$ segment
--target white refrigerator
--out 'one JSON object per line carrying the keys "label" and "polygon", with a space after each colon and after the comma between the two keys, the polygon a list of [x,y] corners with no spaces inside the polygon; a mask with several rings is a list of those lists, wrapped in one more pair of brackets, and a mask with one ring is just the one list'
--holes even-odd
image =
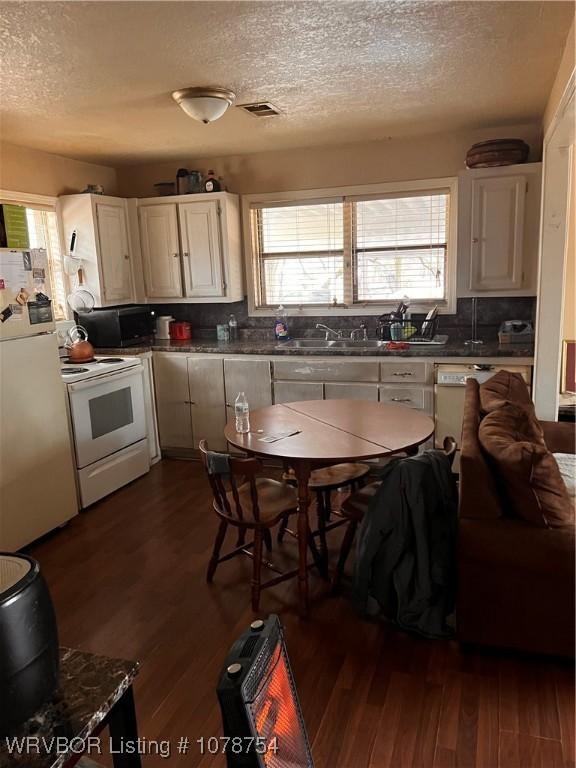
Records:
{"label": "white refrigerator", "polygon": [[45,252],[42,248],[24,251],[2,248],[0,252],[0,551],[15,551],[71,519],[78,511],[73,458],[64,385],[61,377],[56,334],[49,294],[49,278]]}

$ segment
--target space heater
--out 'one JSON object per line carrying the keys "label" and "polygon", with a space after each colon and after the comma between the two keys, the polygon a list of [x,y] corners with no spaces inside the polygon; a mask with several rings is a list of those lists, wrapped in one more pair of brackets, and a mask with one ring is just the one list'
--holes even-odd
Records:
{"label": "space heater", "polygon": [[217,692],[222,714],[228,768],[313,768],[313,760],[280,622],[278,616],[272,615],[266,620],[255,620],[233,645],[228,655],[217,686]]}

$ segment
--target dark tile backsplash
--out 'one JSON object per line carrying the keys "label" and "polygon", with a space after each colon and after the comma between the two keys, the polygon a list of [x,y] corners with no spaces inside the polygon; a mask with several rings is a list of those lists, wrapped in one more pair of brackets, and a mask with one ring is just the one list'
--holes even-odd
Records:
{"label": "dark tile backsplash", "polygon": [[[158,314],[172,315],[176,320],[186,320],[192,324],[195,338],[215,338],[215,325],[227,322],[231,312],[237,317],[240,338],[246,340],[258,340],[273,339],[274,317],[249,317],[247,300],[229,304],[158,304],[151,307]],[[478,337],[487,340],[495,340],[502,320],[535,321],[536,297],[492,297],[488,298],[478,298],[477,309]],[[314,327],[316,323],[324,323],[332,328],[348,331],[358,327],[363,321],[367,324],[369,337],[376,338],[377,316],[292,316],[288,315],[291,336],[319,336]],[[456,315],[440,315],[438,332],[448,334],[453,338],[468,338],[471,333],[472,311],[472,298],[458,298]],[[425,315],[413,314],[414,325],[420,326]]]}

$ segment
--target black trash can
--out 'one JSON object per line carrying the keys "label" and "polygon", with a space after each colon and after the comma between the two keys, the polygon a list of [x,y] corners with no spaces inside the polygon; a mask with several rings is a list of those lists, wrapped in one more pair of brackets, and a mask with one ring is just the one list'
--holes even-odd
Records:
{"label": "black trash can", "polygon": [[37,561],[24,555],[0,552],[0,735],[7,735],[13,732],[50,698],[58,684],[59,657],[58,638],[55,614],[49,591]]}

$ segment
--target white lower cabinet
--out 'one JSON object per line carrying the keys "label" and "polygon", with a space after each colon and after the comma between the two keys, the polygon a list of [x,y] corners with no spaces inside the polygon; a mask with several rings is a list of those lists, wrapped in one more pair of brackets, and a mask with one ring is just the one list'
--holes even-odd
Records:
{"label": "white lower cabinet", "polygon": [[313,382],[290,381],[292,382],[274,382],[274,403],[278,404],[308,400],[322,400],[324,397],[324,387],[323,383]]}
{"label": "white lower cabinet", "polygon": [[225,449],[224,428],[226,422],[224,388],[223,360],[204,355],[192,356],[181,353],[157,353],[154,357],[156,396],[160,445],[163,450],[183,450],[190,451],[197,448],[201,439],[207,440],[210,448],[220,450]]}
{"label": "white lower cabinet", "polygon": [[192,419],[193,447],[197,449],[199,441],[206,440],[210,449],[215,450],[225,450],[227,444],[224,435],[226,419],[223,359],[204,356],[187,357],[188,367],[188,378]]}
{"label": "white lower cabinet", "polygon": [[188,359],[186,355],[181,353],[161,353],[154,355],[154,365],[157,411],[160,445],[162,449],[190,449],[194,446],[188,375]]}
{"label": "white lower cabinet", "polygon": [[433,403],[434,399],[432,387],[416,387],[407,385],[401,386],[385,385],[381,385],[379,389],[380,391],[380,402],[384,403],[404,405],[408,407],[425,411],[429,415],[433,415]]}
{"label": "white lower cabinet", "polygon": [[266,407],[272,404],[271,362],[267,360],[239,359],[224,359],[225,400],[229,419],[233,415],[234,403],[239,393],[244,392],[248,402],[250,410],[254,410]]}
{"label": "white lower cabinet", "polygon": [[378,386],[374,384],[339,383],[329,382],[324,385],[324,399],[344,399],[359,400],[378,401]]}
{"label": "white lower cabinet", "polygon": [[[160,445],[163,450],[188,455],[197,450],[200,439],[206,439],[211,449],[226,450],[224,431],[227,419],[233,418],[233,404],[239,392],[245,393],[251,411],[269,406],[307,400],[338,399],[362,400],[395,404],[419,410],[436,420],[436,445],[440,448],[444,435],[449,434],[459,437],[461,426],[458,404],[464,397],[465,387],[453,387],[451,397],[440,398],[434,393],[434,361],[371,361],[286,359],[245,357],[225,358],[221,355],[154,352],[153,360]],[[521,372],[529,381],[530,365],[508,365],[503,361],[492,367],[494,371],[504,368]],[[432,437],[421,448],[433,447]],[[458,364],[453,367],[460,371],[462,366]]]}

